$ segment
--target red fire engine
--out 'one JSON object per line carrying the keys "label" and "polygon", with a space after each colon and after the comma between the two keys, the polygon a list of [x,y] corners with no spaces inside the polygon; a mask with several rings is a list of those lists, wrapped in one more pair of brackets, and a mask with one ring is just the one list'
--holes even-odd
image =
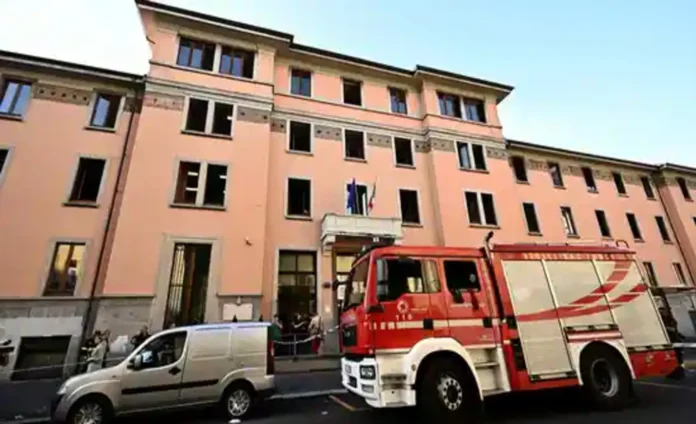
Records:
{"label": "red fire engine", "polygon": [[341,318],[342,382],[345,388],[362,397],[373,407],[420,406],[433,418],[471,418],[481,411],[483,397],[507,392],[576,386],[582,386],[596,406],[605,409],[621,408],[629,398],[633,379],[648,376],[667,376],[679,366],[656,307],[631,251],[617,246],[553,244],[500,244],[489,247],[492,232],[485,239],[485,248],[455,248],[384,246],[370,248],[355,261],[345,287]]}

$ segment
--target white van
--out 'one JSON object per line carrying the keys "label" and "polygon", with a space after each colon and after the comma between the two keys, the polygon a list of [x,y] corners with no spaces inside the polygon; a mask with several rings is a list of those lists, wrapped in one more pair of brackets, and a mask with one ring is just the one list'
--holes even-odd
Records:
{"label": "white van", "polygon": [[275,389],[273,347],[269,323],[221,323],[169,329],[153,335],[118,365],[70,378],[61,386],[51,406],[51,413],[53,421],[71,424],[104,424],[115,416],[157,410],[194,407],[219,404],[229,418],[240,418],[248,414],[254,402],[269,397]]}

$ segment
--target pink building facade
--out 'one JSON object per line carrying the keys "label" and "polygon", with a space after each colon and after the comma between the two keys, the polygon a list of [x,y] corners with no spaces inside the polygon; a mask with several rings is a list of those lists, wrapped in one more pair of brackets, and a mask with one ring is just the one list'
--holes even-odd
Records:
{"label": "pink building facade", "polygon": [[[623,242],[636,251],[658,300],[670,306],[684,334],[695,336],[693,282],[696,275],[696,209],[690,196],[696,196],[696,169],[673,165],[654,166],[505,139],[497,108],[513,87],[421,66],[407,70],[296,44],[292,35],[144,1],[137,1],[151,50],[150,70],[141,86],[133,77],[111,131],[86,131],[82,115],[92,107],[33,95],[22,120],[0,111],[0,149],[7,152],[0,174],[0,268],[7,278],[0,282],[1,308],[24,311],[0,317],[0,324],[20,346],[35,335],[23,325],[43,325],[30,305],[78,305],[69,328],[46,322],[57,336],[70,337],[73,352],[83,328],[110,329],[115,337],[132,335],[144,324],[156,330],[173,325],[230,320],[269,320],[276,314],[287,320],[295,314],[321,314],[328,329],[336,323],[341,294],[332,289],[332,282],[346,277],[353,256],[366,244],[378,240],[407,245],[480,246],[486,233],[493,230],[497,242]],[[97,200],[78,209],[65,200],[65,179],[79,154],[108,158]],[[72,294],[62,293],[60,301],[41,292],[56,256],[61,257],[66,282],[76,273],[81,276]],[[56,240],[87,241],[77,267],[71,260],[76,245],[59,255],[53,252]],[[37,167],[55,174],[35,189],[26,184]],[[13,358],[15,369],[23,367],[21,348]],[[117,84],[104,75],[98,84]],[[335,342],[327,338],[326,349],[335,348]]]}

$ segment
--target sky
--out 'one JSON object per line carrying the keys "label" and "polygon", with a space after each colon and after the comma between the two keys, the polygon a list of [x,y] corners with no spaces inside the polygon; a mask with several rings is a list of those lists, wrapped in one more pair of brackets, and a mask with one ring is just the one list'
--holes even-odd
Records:
{"label": "sky", "polygon": [[[293,34],[299,43],[410,69],[419,64],[512,85],[516,90],[499,105],[504,135],[509,138],[597,154],[652,163],[670,162],[696,167],[696,15],[696,0],[548,1],[538,0],[458,1],[370,0],[160,0],[161,2]],[[147,73],[149,50],[133,0],[0,0],[0,49],[140,74]]]}

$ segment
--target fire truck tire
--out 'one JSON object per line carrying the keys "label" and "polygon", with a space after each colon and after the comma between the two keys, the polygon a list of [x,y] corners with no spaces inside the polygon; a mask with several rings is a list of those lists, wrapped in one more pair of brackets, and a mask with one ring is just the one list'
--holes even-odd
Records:
{"label": "fire truck tire", "polygon": [[450,358],[444,357],[429,362],[417,389],[417,404],[422,415],[432,422],[443,422],[474,423],[480,419],[482,405],[478,393],[477,385],[471,374],[458,363]]}
{"label": "fire truck tire", "polygon": [[597,409],[606,410],[616,410],[621,409],[629,403],[632,389],[632,380],[630,372],[622,357],[612,348],[600,345],[590,345],[582,352],[581,361],[581,374],[583,382],[583,388],[590,401]]}

